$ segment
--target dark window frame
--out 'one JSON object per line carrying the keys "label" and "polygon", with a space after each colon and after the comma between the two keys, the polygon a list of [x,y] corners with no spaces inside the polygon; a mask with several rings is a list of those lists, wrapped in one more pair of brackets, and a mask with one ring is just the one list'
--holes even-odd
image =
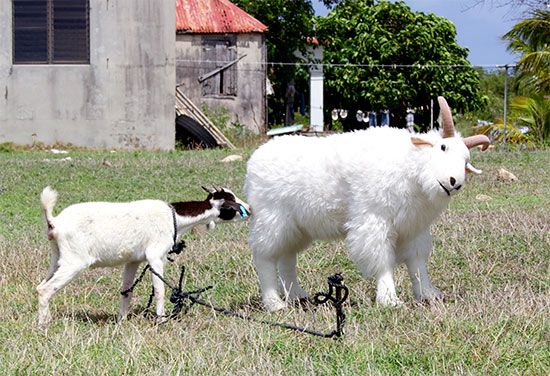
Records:
{"label": "dark window frame", "polygon": [[30,64],[50,65],[59,64],[90,64],[90,24],[89,13],[90,7],[89,0],[12,0],[12,58],[13,64],[21,65]]}
{"label": "dark window frame", "polygon": [[[204,62],[202,68],[202,74],[205,74],[215,69],[219,68],[237,58],[237,35],[227,34],[222,35],[205,35],[201,38],[202,52],[202,59]],[[232,99],[238,97],[237,84],[237,66],[234,65],[218,73],[202,82],[201,86],[202,96],[207,97]]]}

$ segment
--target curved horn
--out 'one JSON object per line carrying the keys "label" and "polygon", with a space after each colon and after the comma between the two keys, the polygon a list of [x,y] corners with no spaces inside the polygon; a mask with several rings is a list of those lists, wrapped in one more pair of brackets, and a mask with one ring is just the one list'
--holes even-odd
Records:
{"label": "curved horn", "polygon": [[204,190],[209,193],[212,194],[216,192],[213,187],[209,187],[201,186],[203,190]]}
{"label": "curved horn", "polygon": [[490,141],[488,137],[484,135],[474,135],[464,138],[463,141],[464,143],[468,148],[469,149],[476,146],[481,145],[482,145],[482,149],[483,151],[487,149],[490,145]]}
{"label": "curved horn", "polygon": [[438,100],[443,123],[443,138],[447,138],[454,137],[455,135],[454,123],[453,121],[451,112],[447,102],[444,97],[440,96],[439,95]]}

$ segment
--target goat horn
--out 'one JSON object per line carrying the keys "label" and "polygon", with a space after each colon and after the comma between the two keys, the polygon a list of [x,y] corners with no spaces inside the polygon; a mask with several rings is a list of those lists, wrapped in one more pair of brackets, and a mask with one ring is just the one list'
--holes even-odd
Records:
{"label": "goat horn", "polygon": [[455,135],[454,123],[453,121],[451,112],[447,102],[443,96],[439,96],[438,101],[442,118],[443,126],[443,138],[447,138],[454,137]]}
{"label": "goat horn", "polygon": [[216,191],[212,188],[209,188],[204,186],[200,186],[202,187],[202,189],[211,194],[212,194]]}
{"label": "goat horn", "polygon": [[490,142],[489,138],[485,135],[475,135],[464,138],[463,141],[464,143],[468,148],[469,149],[476,146],[481,145],[482,145],[482,151],[486,150],[489,146]]}

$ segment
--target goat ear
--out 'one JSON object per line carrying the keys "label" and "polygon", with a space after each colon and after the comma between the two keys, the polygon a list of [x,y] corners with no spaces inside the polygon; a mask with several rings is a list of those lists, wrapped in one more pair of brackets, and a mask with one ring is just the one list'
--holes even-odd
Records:
{"label": "goat ear", "polygon": [[421,138],[412,136],[411,139],[412,144],[416,146],[417,148],[428,147],[432,147],[434,146],[431,142]]}

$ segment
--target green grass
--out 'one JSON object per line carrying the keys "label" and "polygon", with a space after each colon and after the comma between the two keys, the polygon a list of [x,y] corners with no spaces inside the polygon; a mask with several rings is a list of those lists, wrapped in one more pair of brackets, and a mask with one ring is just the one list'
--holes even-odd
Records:
{"label": "green grass", "polygon": [[[168,201],[203,199],[202,185],[227,186],[242,196],[246,162],[253,150],[239,150],[245,160],[227,164],[218,162],[230,151],[126,152],[72,150],[68,155],[3,148],[0,159],[0,374],[13,375],[85,374],[104,375],[148,374],[255,374],[310,375],[424,374],[545,375],[550,369],[550,237],[550,172],[550,151],[544,150],[528,152],[499,150],[487,153],[473,152],[472,162],[485,173],[472,178],[433,227],[434,249],[429,265],[433,281],[447,297],[444,304],[423,305],[414,301],[405,267],[396,269],[397,290],[405,305],[391,310],[373,305],[374,281],[363,279],[348,257],[344,242],[317,242],[299,258],[299,278],[310,293],[327,289],[325,277],[342,270],[351,294],[345,309],[348,318],[343,341],[334,341],[226,317],[196,305],[180,320],[157,325],[140,315],[147,302],[151,278],[137,288],[133,303],[134,316],[120,324],[116,324],[122,269],[92,269],[58,293],[50,302],[54,323],[44,332],[37,328],[37,299],[35,287],[45,275],[49,261],[49,249],[39,204],[39,193],[48,184],[60,191],[55,213],[75,202],[95,200],[119,201],[154,197]],[[226,307],[267,320],[281,321],[327,332],[334,328],[333,312],[324,308],[305,311],[296,307],[272,315],[261,310],[259,287],[247,242],[248,230],[246,222],[233,225],[221,225],[205,236],[184,235],[188,246],[166,270],[167,278],[176,283],[179,265],[187,266],[184,282],[187,289],[215,285],[201,297],[217,306]],[[504,167],[520,178],[513,183],[496,182],[497,169]],[[490,195],[492,200],[476,200],[478,194]],[[112,162],[112,167],[102,165],[105,158]]]}

